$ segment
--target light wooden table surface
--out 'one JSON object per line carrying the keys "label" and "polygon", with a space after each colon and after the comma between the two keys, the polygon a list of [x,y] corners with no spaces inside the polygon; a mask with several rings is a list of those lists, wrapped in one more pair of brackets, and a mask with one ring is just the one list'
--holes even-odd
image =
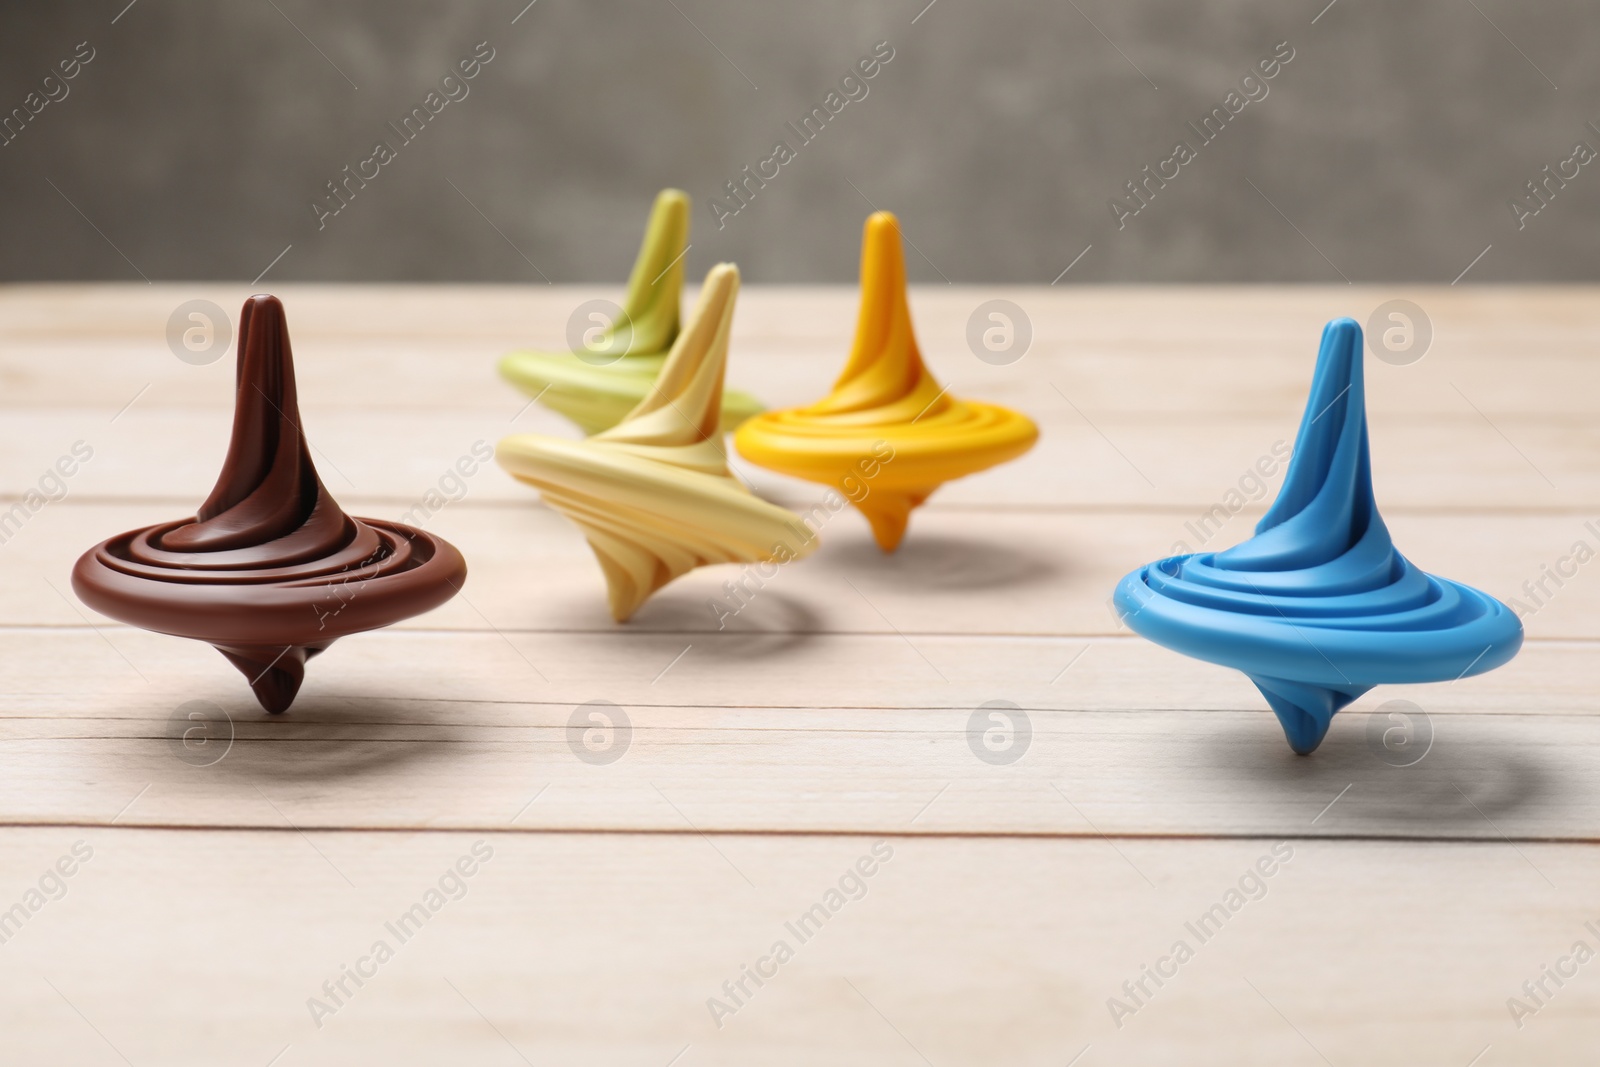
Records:
{"label": "light wooden table surface", "polygon": [[[1600,563],[1564,561],[1600,540],[1600,293],[1592,289],[917,289],[912,304],[927,361],[955,393],[1020,407],[1041,425],[1040,445],[1020,462],[946,486],[916,515],[903,550],[883,558],[853,511],[830,520],[816,556],[786,568],[720,633],[707,602],[737,570],[705,569],[670,586],[623,628],[607,618],[600,574],[579,533],[491,463],[424,524],[460,546],[471,570],[464,596],[424,617],[343,641],[315,662],[289,715],[261,714],[238,673],[207,646],[113,625],[75,602],[67,578],[77,554],[111,532],[192,513],[219,469],[230,418],[232,358],[189,366],[166,345],[167,316],[184,300],[207,297],[237,315],[240,286],[55,286],[0,289],[0,492],[8,509],[80,440],[94,455],[0,546],[0,1062],[98,1064],[908,1064],[1443,1064],[1590,1063],[1600,1022],[1600,962],[1562,962],[1578,940],[1600,950],[1600,729]],[[1408,367],[1367,360],[1377,498],[1401,550],[1423,567],[1533,606],[1523,586],[1552,568],[1519,659],[1456,684],[1378,689],[1341,714],[1314,757],[1293,757],[1260,696],[1241,675],[1178,657],[1117,628],[1106,602],[1119,576],[1182,542],[1278,442],[1293,442],[1323,322],[1405,296],[1432,318],[1432,349]],[[502,350],[563,337],[567,314],[594,289],[284,286],[304,416],[324,482],[352,513],[398,518],[481,442],[515,431],[574,432],[494,376]],[[747,288],[736,318],[729,380],[777,406],[817,397],[841,366],[855,319],[852,290]],[[967,316],[995,295],[1025,308],[1035,337],[1020,362],[993,367],[966,349]],[[997,699],[1023,708],[1032,738],[1014,763],[979,760],[968,729],[975,709]],[[580,760],[567,723],[587,701],[612,701],[632,722],[609,764]],[[1375,708],[1410,699],[1427,755],[1408,767],[1369,740]],[[173,718],[191,700],[221,709],[211,749],[183,749]],[[1232,516],[1214,510],[1208,548],[1243,540],[1271,497],[1259,494]],[[764,495],[805,507],[821,488],[741,469]],[[819,903],[828,920],[804,939],[789,926]],[[395,936],[398,918],[420,903],[425,920]],[[1190,926],[1221,903],[1221,928]]]}

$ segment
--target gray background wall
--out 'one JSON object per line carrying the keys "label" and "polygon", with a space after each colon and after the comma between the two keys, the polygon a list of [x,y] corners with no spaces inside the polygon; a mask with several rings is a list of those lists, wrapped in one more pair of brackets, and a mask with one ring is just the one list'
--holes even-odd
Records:
{"label": "gray background wall", "polygon": [[[738,260],[749,282],[851,281],[862,219],[874,204],[898,212],[909,240],[914,281],[1047,283],[1092,244],[1064,281],[1449,281],[1489,246],[1467,281],[1594,280],[1600,245],[1600,163],[1588,165],[1519,231],[1506,200],[1581,139],[1599,147],[1600,3],[1517,0],[1110,0],[895,0],[891,2],[687,0],[459,0],[450,3],[282,0],[7,3],[0,18],[0,112],[16,106],[82,40],[96,57],[0,154],[0,279],[254,279],[285,247],[271,280],[621,281],[652,193],[674,183],[695,197],[691,276],[718,259]],[[1296,57],[1196,160],[1119,231],[1107,203],[1143,166],[1163,160],[1256,61],[1287,39]],[[756,165],[877,41],[889,41],[894,60],[722,230],[706,203],[746,164]],[[480,40],[496,58],[320,232],[310,204],[344,165],[356,162]]]}

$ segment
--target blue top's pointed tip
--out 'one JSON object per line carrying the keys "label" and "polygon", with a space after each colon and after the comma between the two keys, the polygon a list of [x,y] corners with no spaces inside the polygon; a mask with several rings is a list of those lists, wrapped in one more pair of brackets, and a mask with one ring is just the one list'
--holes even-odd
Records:
{"label": "blue top's pointed tip", "polygon": [[[1349,316],[1331,319],[1325,326],[1319,348],[1316,377],[1325,387],[1333,384],[1331,379],[1336,378],[1347,382],[1359,381],[1361,374],[1363,335],[1361,325]],[[1320,411],[1314,384],[1312,404]],[[1313,413],[1309,409],[1305,418],[1310,419]]]}
{"label": "blue top's pointed tip", "polygon": [[1370,476],[1365,445],[1365,407],[1361,326],[1352,318],[1342,317],[1329,320],[1322,336],[1311,387],[1287,471],[1275,501],[1255,527],[1258,538],[1311,508],[1317,500],[1340,514],[1326,513],[1300,522],[1320,526],[1317,533],[1280,534],[1271,542],[1251,540],[1219,554],[1227,565],[1250,570],[1269,558],[1273,566],[1284,565],[1285,559],[1332,558],[1358,540],[1376,506],[1371,501]]}
{"label": "blue top's pointed tip", "polygon": [[1343,395],[1339,380],[1347,387],[1353,385],[1357,386],[1359,399],[1363,342],[1362,327],[1350,316],[1331,319],[1325,326],[1319,349],[1312,393],[1305,419],[1310,420],[1321,413],[1324,405],[1337,397],[1330,395],[1319,398],[1319,388],[1340,390],[1339,395]]}
{"label": "blue top's pointed tip", "polygon": [[1326,355],[1331,352],[1359,354],[1363,340],[1362,326],[1351,317],[1340,317],[1330,320],[1325,326],[1321,344],[1322,354]]}

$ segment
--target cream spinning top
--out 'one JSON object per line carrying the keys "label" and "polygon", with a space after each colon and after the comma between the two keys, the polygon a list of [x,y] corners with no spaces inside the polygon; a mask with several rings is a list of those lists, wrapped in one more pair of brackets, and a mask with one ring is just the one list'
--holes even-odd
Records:
{"label": "cream spinning top", "polygon": [[729,473],[719,430],[724,373],[739,275],[733,264],[719,264],[707,275],[696,307],[674,343],[650,392],[619,424],[585,440],[573,441],[532,434],[508,436],[497,444],[496,459],[510,474],[540,490],[545,501],[581,526],[605,574],[613,618],[625,622],[656,591],[693,568],[718,563],[787,562],[810,553],[816,538],[798,515],[755,497]]}

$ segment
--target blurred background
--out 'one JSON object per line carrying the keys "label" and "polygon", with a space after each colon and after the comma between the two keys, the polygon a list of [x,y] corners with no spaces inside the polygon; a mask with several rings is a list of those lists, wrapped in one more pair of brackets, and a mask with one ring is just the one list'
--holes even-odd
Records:
{"label": "blurred background", "polygon": [[901,215],[912,279],[932,283],[1592,281],[1600,235],[1600,100],[1600,2],[1492,0],[1066,0],[906,0],[738,3],[733,0],[459,0],[444,2],[265,0],[100,0],[69,4],[7,4],[0,18],[1,279],[612,282],[625,278],[652,195],[665,184],[685,188],[695,200],[689,277],[732,258],[752,283],[853,282],[862,218],[876,206]]}

